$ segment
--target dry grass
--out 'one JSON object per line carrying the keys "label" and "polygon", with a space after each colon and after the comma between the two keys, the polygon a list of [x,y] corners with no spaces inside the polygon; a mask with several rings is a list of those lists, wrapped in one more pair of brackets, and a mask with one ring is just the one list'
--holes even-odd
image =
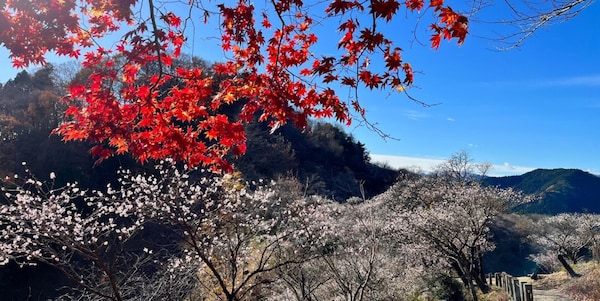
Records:
{"label": "dry grass", "polygon": [[494,288],[492,291],[487,294],[479,296],[479,300],[484,301],[510,301],[510,297],[509,296],[506,292],[499,288]]}
{"label": "dry grass", "polygon": [[566,271],[562,271],[545,275],[540,275],[540,279],[533,281],[533,285],[534,289],[545,290],[555,289],[563,292],[578,301],[600,301],[600,264],[593,262],[585,262],[574,267],[575,271],[583,276],[571,279]]}
{"label": "dry grass", "polygon": [[588,263],[585,268],[586,269],[581,271],[582,277],[574,279],[565,285],[564,289],[566,293],[573,297],[576,301],[596,301],[600,300],[600,265],[597,263]]}
{"label": "dry grass", "polygon": [[533,288],[542,290],[557,289],[561,289],[564,285],[572,280],[566,271],[561,271],[550,274],[539,275],[539,279],[533,282]]}

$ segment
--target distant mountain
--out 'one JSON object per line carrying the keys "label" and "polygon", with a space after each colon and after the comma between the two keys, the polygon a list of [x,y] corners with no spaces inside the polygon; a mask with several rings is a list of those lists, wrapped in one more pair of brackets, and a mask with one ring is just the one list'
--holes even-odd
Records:
{"label": "distant mountain", "polygon": [[579,212],[600,213],[600,177],[577,169],[537,169],[519,176],[495,177],[485,178],[484,183],[488,185],[498,186],[504,188],[512,187],[528,194],[534,194],[539,197],[536,201],[520,206],[515,210],[523,213],[556,214],[566,212]]}

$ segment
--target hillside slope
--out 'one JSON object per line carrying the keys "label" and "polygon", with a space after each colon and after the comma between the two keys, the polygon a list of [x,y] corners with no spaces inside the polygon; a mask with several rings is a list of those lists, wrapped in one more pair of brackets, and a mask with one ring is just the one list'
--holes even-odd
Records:
{"label": "hillside slope", "polygon": [[600,177],[577,169],[537,169],[519,176],[497,177],[491,177],[484,180],[485,184],[506,188],[511,187],[522,191],[528,194],[533,194],[538,196],[537,200],[528,204],[516,208],[517,211],[525,213],[550,214],[556,214],[564,212],[579,212],[600,213]]}

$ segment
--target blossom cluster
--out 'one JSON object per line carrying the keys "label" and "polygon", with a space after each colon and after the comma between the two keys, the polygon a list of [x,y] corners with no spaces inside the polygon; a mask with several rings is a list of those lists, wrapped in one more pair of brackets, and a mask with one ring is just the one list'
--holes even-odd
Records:
{"label": "blossom cluster", "polygon": [[564,213],[553,216],[543,217],[533,223],[531,232],[528,238],[539,250],[539,253],[531,256],[533,261],[550,271],[557,269],[560,265],[558,261],[558,255],[564,256],[575,264],[580,259],[581,251],[586,248],[597,246],[600,241],[600,215],[594,214]]}
{"label": "blossom cluster", "polygon": [[[55,174],[51,175],[51,182],[46,184],[32,178],[25,180],[18,186],[13,180],[5,189],[6,202],[0,204],[0,258],[3,265],[12,259],[22,264],[34,265],[42,262],[55,266],[67,273],[69,277],[97,295],[114,297],[116,301],[125,299],[122,295],[126,284],[137,278],[153,278],[146,275],[129,275],[127,269],[141,270],[142,265],[160,267],[170,275],[176,275],[182,267],[195,266],[200,276],[206,270],[204,283],[213,282],[226,295],[243,295],[256,286],[256,278],[297,259],[290,258],[289,253],[299,255],[315,250],[325,229],[321,223],[314,223],[320,215],[316,209],[322,201],[319,197],[298,198],[278,191],[274,182],[249,183],[234,175],[219,175],[201,170],[180,168],[170,161],[165,161],[155,167],[151,174],[140,174],[125,170],[120,171],[117,185],[108,185],[104,191],[90,191],[79,188],[77,183],[70,183],[60,188],[54,188]],[[153,242],[154,228],[167,234],[166,242]]]}
{"label": "blossom cluster", "polygon": [[[57,267],[80,285],[73,294],[89,294],[109,300],[143,300],[151,293],[164,299],[180,299],[194,295],[229,300],[242,300],[259,297],[266,300],[311,298],[333,300],[342,296],[359,296],[371,300],[403,299],[428,287],[451,270],[469,283],[477,280],[482,254],[494,248],[489,226],[501,213],[529,199],[516,191],[483,186],[475,182],[464,182],[432,177],[408,177],[401,179],[387,191],[369,200],[353,198],[342,204],[317,196],[307,196],[293,189],[299,183],[257,181],[248,183],[240,174],[218,174],[163,161],[145,174],[122,170],[118,174],[118,182],[101,191],[82,190],[76,182],[55,189],[56,174],[51,174],[49,184],[33,179],[15,179],[5,185],[5,202],[0,204],[0,258],[3,263],[13,260],[23,264],[45,263]],[[155,289],[159,287],[165,289],[159,294]]]}

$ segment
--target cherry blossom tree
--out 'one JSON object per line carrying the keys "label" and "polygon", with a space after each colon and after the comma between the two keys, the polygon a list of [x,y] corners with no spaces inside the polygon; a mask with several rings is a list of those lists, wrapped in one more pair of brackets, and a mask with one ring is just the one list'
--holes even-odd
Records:
{"label": "cherry blossom tree", "polygon": [[570,260],[575,265],[580,258],[582,250],[589,247],[593,247],[598,236],[598,230],[600,227],[600,216],[593,214],[567,213],[542,218],[534,223],[534,228],[528,238],[541,249],[540,253],[531,258],[543,266],[548,266],[548,263],[558,259],[565,269],[573,276],[576,276],[573,270],[563,258]]}
{"label": "cherry blossom tree", "polygon": [[370,202],[363,204],[332,205],[340,208],[332,212],[338,213],[334,217],[336,221],[334,228],[334,246],[329,254],[320,258],[326,267],[324,271],[331,280],[323,285],[324,289],[328,294],[324,299],[339,299],[349,301],[399,299],[406,295],[402,281],[404,280],[402,271],[406,266],[401,262],[408,259],[402,253],[394,254],[394,242],[384,233],[385,221],[377,217],[380,208]]}
{"label": "cherry blossom tree", "polygon": [[[294,198],[293,194],[280,193],[272,187],[260,186],[250,191],[249,184],[226,175],[221,183],[210,182],[208,192],[217,187],[225,187],[225,194],[221,194],[217,197],[200,196],[191,196],[184,199],[205,199],[201,209],[202,217],[198,218],[192,209],[184,212],[164,211],[156,219],[182,229],[184,237],[184,251],[186,258],[199,258],[202,264],[200,272],[200,285],[210,292],[219,291],[218,295],[225,300],[244,300],[260,296],[260,289],[274,281],[274,271],[287,265],[304,261],[315,249],[323,228],[316,222],[319,214],[315,209],[319,202],[319,198]],[[184,182],[171,182],[167,185],[172,191],[170,195],[183,195],[200,188],[187,186]],[[179,178],[170,176],[166,179]],[[163,204],[170,207],[176,205]]]}
{"label": "cherry blossom tree", "polygon": [[476,286],[484,292],[488,289],[480,272],[483,253],[493,250],[494,246],[489,227],[496,217],[516,205],[527,200],[523,195],[510,189],[500,189],[492,187],[483,187],[477,182],[448,181],[444,178],[414,177],[400,181],[383,194],[376,197],[392,211],[390,222],[391,228],[408,238],[415,244],[420,244],[429,258],[438,258],[448,264],[463,281],[465,286],[469,289],[474,300],[477,300]]}
{"label": "cherry blossom tree", "polygon": [[9,189],[4,188],[7,201],[0,204],[0,259],[4,265],[11,259],[22,265],[48,264],[58,269],[68,277],[82,290],[108,300],[125,300],[131,297],[120,289],[126,287],[136,290],[134,286],[143,275],[139,274],[141,267],[152,262],[165,254],[157,253],[153,255],[144,252],[122,251],[127,248],[131,248],[128,241],[143,227],[143,220],[135,220],[124,207],[117,205],[118,201],[98,192],[89,192],[81,190],[75,182],[59,188],[53,186],[56,177],[53,172],[50,176],[51,182],[46,184],[31,177],[19,185],[13,185],[20,180],[17,176],[8,183]]}
{"label": "cherry blossom tree", "polygon": [[[289,264],[302,262],[318,245],[322,224],[313,222],[319,218],[319,212],[315,210],[320,198],[298,198],[293,194],[280,193],[269,183],[247,183],[230,175],[222,176],[190,170],[181,172],[171,161],[157,166],[155,174],[142,175],[126,171],[120,173],[118,187],[108,186],[106,191],[84,191],[72,183],[61,189],[29,178],[21,186],[14,186],[16,179],[11,179],[6,190],[7,202],[0,205],[0,257],[3,263],[13,260],[25,265],[41,262],[57,268],[71,278],[81,294],[73,293],[71,297],[84,296],[88,299],[129,300],[163,300],[167,298],[181,298],[187,294],[195,293],[227,300],[246,300],[272,283],[275,270]],[[170,287],[158,294],[154,287]],[[171,278],[184,278],[193,281],[186,283]]]}
{"label": "cherry blossom tree", "polygon": [[277,274],[280,280],[278,285],[282,288],[276,290],[280,292],[273,297],[272,300],[285,300],[308,301],[313,301],[322,300],[322,293],[324,285],[332,279],[329,276],[324,274],[323,271],[327,270],[327,266],[320,260],[313,259],[312,260],[290,265],[283,269],[278,269]]}
{"label": "cherry blossom tree", "polygon": [[319,210],[327,213],[330,232],[325,238],[326,244],[320,256],[289,269],[280,272],[284,289],[280,299],[309,300],[402,300],[422,294],[447,265],[443,260],[424,260],[424,258],[430,259],[428,250],[421,244],[413,244],[403,234],[396,231],[391,231],[388,207],[377,201],[354,198],[343,204],[335,203],[324,204]]}

